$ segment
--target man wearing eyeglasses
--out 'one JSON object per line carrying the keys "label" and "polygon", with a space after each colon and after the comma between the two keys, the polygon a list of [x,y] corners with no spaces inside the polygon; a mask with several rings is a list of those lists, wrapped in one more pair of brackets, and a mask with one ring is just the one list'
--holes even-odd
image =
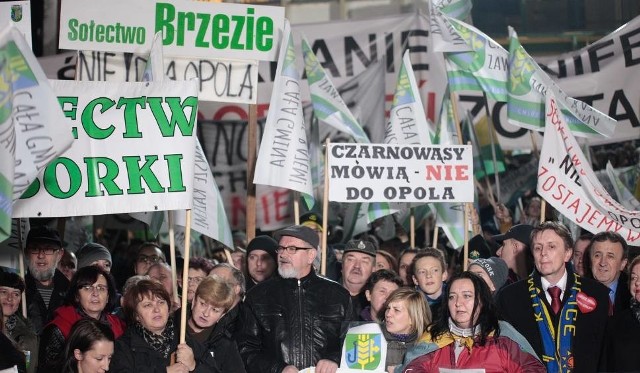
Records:
{"label": "man wearing eyeglasses", "polygon": [[296,225],[275,232],[274,237],[278,242],[278,276],[258,284],[248,292],[245,301],[247,311],[243,317],[243,327],[238,340],[238,345],[248,373],[279,372],[288,373],[314,366],[316,373],[336,373],[341,355],[342,340],[352,313],[351,299],[347,290],[337,283],[317,275],[313,266],[314,260],[318,254],[319,239],[317,233],[308,227]]}
{"label": "man wearing eyeglasses", "polygon": [[63,254],[62,249],[62,242],[58,232],[46,226],[32,227],[27,236],[26,247],[26,253],[28,272],[25,277],[26,289],[27,310],[28,318],[34,326],[35,331],[39,334],[47,323],[52,320],[55,309],[62,305],[64,298],[69,286],[69,280],[56,268]]}

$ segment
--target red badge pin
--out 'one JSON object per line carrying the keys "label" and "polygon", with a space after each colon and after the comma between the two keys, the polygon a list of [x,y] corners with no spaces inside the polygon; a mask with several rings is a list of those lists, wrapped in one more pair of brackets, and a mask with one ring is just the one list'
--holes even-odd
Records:
{"label": "red badge pin", "polygon": [[576,297],[577,301],[578,307],[582,313],[588,313],[594,311],[597,305],[595,298],[591,297],[586,294],[582,292],[579,292]]}

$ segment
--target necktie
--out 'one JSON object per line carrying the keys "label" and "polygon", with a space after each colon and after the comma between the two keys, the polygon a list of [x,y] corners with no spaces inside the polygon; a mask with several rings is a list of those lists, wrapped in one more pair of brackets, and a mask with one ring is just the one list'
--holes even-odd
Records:
{"label": "necktie", "polygon": [[551,296],[552,300],[551,303],[551,307],[554,313],[555,314],[556,314],[560,311],[561,307],[561,302],[560,298],[561,290],[560,288],[556,286],[552,286],[547,289],[547,290]]}

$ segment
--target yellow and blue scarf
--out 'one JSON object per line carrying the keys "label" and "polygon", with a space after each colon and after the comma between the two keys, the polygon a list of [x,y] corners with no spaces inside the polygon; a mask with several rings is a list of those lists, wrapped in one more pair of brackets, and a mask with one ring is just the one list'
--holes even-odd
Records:
{"label": "yellow and blue scarf", "polygon": [[580,287],[581,283],[580,278],[577,274],[573,273],[574,279],[573,285],[569,291],[569,298],[558,316],[558,322],[554,323],[550,311],[540,298],[538,294],[539,290],[535,285],[533,277],[530,275],[528,279],[528,284],[534,312],[535,319],[541,334],[544,354],[543,352],[542,360],[549,373],[569,373],[573,371],[574,367],[574,359],[572,353],[573,341],[575,334],[575,324],[579,311],[577,305],[577,295],[580,291]]}

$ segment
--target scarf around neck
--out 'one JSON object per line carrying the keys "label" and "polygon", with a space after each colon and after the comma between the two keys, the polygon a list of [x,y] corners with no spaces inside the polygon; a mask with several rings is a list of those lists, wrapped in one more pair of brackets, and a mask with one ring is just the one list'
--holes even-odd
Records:
{"label": "scarf around neck", "polygon": [[633,296],[630,302],[630,307],[632,314],[639,323],[640,321],[640,302],[635,299]]}
{"label": "scarf around neck", "polygon": [[161,334],[156,334],[143,327],[141,323],[137,321],[134,325],[135,330],[144,340],[147,343],[152,347],[152,349],[158,352],[166,359],[171,351],[173,341],[175,333],[173,321],[170,316],[165,328]]}
{"label": "scarf around neck", "polygon": [[530,293],[535,320],[541,335],[543,348],[543,354],[541,358],[547,369],[547,373],[571,373],[574,368],[574,361],[572,353],[574,336],[575,336],[575,322],[578,312],[576,297],[581,290],[581,279],[579,275],[569,272],[567,276],[574,276],[573,286],[567,290],[569,297],[557,316],[557,321],[554,322],[554,318],[551,314],[545,303],[541,300],[538,288],[531,274],[527,280]]}

